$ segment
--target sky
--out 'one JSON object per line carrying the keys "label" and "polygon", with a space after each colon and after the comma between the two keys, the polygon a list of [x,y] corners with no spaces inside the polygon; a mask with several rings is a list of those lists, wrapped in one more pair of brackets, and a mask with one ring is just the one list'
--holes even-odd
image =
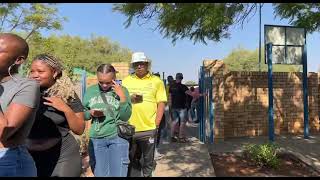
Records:
{"label": "sky", "polygon": [[[184,74],[184,82],[191,80],[192,81],[198,82],[198,71],[204,59],[223,59],[234,49],[240,46],[252,50],[258,48],[259,44],[259,18],[258,13],[248,22],[244,24],[243,29],[240,25],[230,28],[231,37],[228,39],[223,39],[219,42],[208,41],[207,45],[199,43],[194,44],[190,39],[178,40],[174,46],[170,39],[166,39],[157,31],[151,30],[156,25],[152,23],[140,26],[134,22],[127,28],[123,25],[127,18],[119,12],[112,12],[112,3],[64,3],[58,5],[59,14],[68,18],[68,21],[63,23],[63,30],[59,31],[51,31],[43,32],[46,36],[53,34],[61,35],[66,34],[74,36],[79,36],[83,38],[89,38],[93,34],[106,37],[112,41],[117,42],[123,47],[129,48],[133,51],[143,51],[152,61],[152,72],[165,72],[165,76],[171,75],[175,76],[178,71]],[[319,68],[319,64],[318,57],[320,57],[320,32],[307,34],[307,46],[308,72],[316,72]],[[263,35],[263,24],[285,25],[289,25],[287,20],[274,19],[272,7],[270,3],[265,3],[262,9],[262,34]],[[262,35],[262,42],[265,42]]]}

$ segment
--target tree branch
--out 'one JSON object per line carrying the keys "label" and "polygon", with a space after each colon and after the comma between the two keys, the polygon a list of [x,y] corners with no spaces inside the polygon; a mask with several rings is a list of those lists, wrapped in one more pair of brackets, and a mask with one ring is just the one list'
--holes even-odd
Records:
{"label": "tree branch", "polygon": [[34,27],[26,37],[25,40],[27,40],[36,30],[37,28],[38,30],[39,26],[35,26],[37,27]]}
{"label": "tree branch", "polygon": [[18,25],[20,25],[20,23],[19,23],[21,18],[23,14],[23,11],[21,11],[21,12],[16,23],[14,24],[10,30],[10,32],[14,30]]}

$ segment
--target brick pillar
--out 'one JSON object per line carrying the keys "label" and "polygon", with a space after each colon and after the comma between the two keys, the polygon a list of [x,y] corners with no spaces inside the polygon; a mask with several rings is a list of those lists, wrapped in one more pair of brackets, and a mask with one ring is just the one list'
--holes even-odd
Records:
{"label": "brick pillar", "polygon": [[223,61],[215,60],[204,60],[203,64],[206,70],[209,71],[213,78],[212,81],[213,86],[213,90],[214,114],[214,134],[215,142],[218,140],[224,140],[225,136],[224,135],[225,126],[224,128],[224,74],[226,71]]}

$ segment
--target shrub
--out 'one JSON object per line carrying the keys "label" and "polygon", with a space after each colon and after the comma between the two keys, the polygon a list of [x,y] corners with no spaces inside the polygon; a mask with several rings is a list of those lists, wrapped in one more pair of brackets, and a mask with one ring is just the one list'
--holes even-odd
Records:
{"label": "shrub", "polygon": [[248,157],[250,159],[254,161],[257,165],[262,166],[270,167],[275,169],[279,167],[280,163],[280,161],[277,153],[279,148],[276,144],[270,143],[267,143],[259,145],[253,144],[249,144],[244,146],[244,155]]}

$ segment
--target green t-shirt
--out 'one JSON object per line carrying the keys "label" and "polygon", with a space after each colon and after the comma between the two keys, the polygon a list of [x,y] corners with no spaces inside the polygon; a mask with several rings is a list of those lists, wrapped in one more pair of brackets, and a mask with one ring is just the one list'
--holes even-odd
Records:
{"label": "green t-shirt", "polygon": [[[122,87],[124,92],[126,96],[126,101],[121,103],[119,98],[113,90],[106,92],[102,93],[106,97],[107,103],[106,105],[101,97],[101,93],[99,86],[97,85],[90,86],[87,90],[84,97],[83,104],[85,108],[85,120],[88,120],[92,119],[91,123],[91,127],[89,133],[90,138],[98,138],[111,137],[117,135],[117,128],[115,123],[119,120],[126,121],[130,118],[131,114],[131,102],[130,97],[128,91],[125,87]],[[97,118],[91,116],[89,110],[96,109],[100,110],[104,112],[105,116]]]}

